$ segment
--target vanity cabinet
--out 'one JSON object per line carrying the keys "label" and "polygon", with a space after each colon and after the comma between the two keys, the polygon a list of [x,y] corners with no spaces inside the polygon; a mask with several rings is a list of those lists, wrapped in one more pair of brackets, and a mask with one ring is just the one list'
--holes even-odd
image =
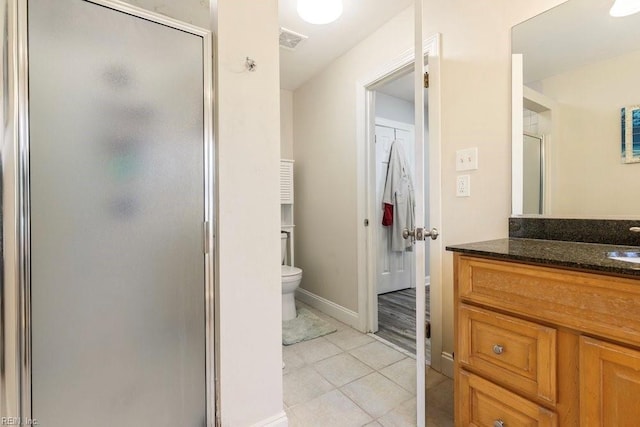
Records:
{"label": "vanity cabinet", "polygon": [[637,426],[640,419],[640,279],[628,278],[487,258],[468,254],[454,253],[455,303],[455,407],[456,425],[500,427],[534,426]]}

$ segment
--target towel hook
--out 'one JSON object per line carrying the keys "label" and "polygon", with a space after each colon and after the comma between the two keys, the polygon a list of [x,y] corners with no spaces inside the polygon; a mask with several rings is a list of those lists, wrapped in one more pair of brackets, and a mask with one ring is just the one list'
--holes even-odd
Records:
{"label": "towel hook", "polygon": [[256,71],[257,66],[256,61],[248,57],[246,57],[246,61],[245,64],[248,71],[252,72]]}

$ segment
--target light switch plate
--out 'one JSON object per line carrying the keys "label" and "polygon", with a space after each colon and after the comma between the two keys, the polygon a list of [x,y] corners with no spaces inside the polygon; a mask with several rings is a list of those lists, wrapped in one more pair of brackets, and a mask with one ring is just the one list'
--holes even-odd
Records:
{"label": "light switch plate", "polygon": [[474,170],[478,169],[478,147],[474,147],[456,151],[456,171]]}
{"label": "light switch plate", "polygon": [[456,181],[456,197],[470,197],[470,175],[458,175]]}

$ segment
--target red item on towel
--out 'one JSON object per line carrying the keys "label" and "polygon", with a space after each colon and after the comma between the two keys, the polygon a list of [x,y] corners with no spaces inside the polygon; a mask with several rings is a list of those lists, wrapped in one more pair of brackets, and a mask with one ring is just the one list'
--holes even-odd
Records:
{"label": "red item on towel", "polygon": [[384,211],[382,221],[382,225],[385,226],[389,226],[393,224],[393,205],[391,204],[384,203]]}

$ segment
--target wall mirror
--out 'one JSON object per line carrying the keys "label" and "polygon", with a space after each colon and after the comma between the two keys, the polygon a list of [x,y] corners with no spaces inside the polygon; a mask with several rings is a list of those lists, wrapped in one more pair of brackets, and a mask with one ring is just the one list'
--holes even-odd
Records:
{"label": "wall mirror", "polygon": [[512,195],[514,215],[533,214],[560,217],[601,218],[640,218],[640,90],[640,13],[622,17],[612,17],[609,12],[614,0],[570,0],[512,28],[513,79],[513,166]]}

